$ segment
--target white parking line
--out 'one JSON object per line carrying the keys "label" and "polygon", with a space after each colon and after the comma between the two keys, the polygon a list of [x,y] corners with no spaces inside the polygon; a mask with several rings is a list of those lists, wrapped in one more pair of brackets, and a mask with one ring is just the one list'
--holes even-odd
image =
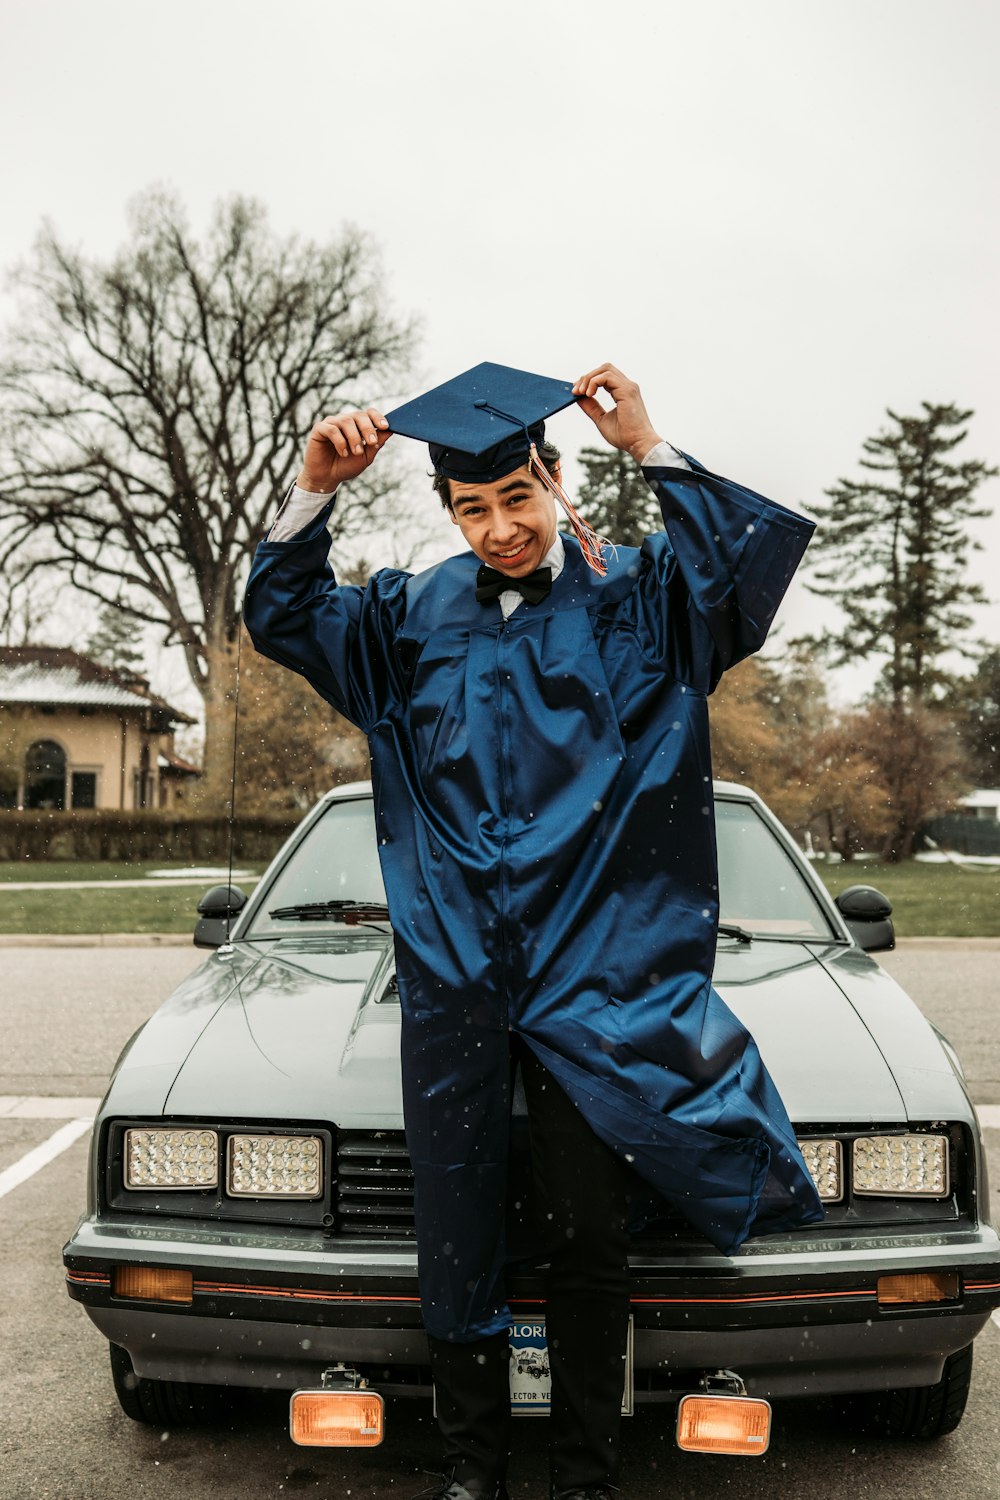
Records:
{"label": "white parking line", "polygon": [[1000,1105],[977,1105],[976,1110],[983,1128],[1000,1129]]}
{"label": "white parking line", "polygon": [[74,1143],[77,1139],[91,1128],[93,1122],[89,1117],[73,1120],[62,1126],[40,1145],[27,1153],[10,1167],[0,1173],[0,1198],[30,1178]]}
{"label": "white parking line", "polygon": [[1000,1329],[1000,1310],[995,1310],[991,1315],[992,1322]]}
{"label": "white parking line", "polygon": [[64,1096],[0,1096],[0,1120],[7,1118],[62,1119],[77,1119],[89,1114],[92,1118],[96,1113],[101,1101],[96,1097]]}

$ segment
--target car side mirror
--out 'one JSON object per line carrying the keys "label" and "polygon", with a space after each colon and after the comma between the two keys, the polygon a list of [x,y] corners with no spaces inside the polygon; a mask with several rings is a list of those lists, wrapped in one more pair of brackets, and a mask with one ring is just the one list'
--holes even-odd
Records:
{"label": "car side mirror", "polygon": [[854,885],[846,889],[835,898],[835,903],[858,945],[867,952],[892,950],[895,945],[894,927],[891,920],[892,904],[885,895],[873,887],[862,885]]}
{"label": "car side mirror", "polygon": [[241,912],[248,900],[247,894],[238,886],[216,885],[205,893],[198,905],[199,920],[195,929],[193,940],[195,946],[203,948],[219,948],[227,941],[227,926],[231,927],[233,919]]}

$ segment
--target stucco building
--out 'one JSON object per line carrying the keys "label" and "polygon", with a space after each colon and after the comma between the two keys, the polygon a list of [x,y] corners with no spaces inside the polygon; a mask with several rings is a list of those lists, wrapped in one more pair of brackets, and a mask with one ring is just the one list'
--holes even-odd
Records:
{"label": "stucco building", "polygon": [[145,680],[130,673],[112,670],[72,650],[26,646],[0,648],[0,808],[117,809],[169,808],[183,804],[186,791],[199,769],[176,755],[173,742],[176,726],[195,721],[151,692]]}

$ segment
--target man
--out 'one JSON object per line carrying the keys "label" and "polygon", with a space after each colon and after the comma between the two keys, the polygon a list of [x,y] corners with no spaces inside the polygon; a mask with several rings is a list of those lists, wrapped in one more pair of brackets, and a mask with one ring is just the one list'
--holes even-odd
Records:
{"label": "man", "polygon": [[[759,647],[813,529],[810,522],[706,470],[662,441],[633,382],[607,364],[567,385],[484,365],[386,419],[374,408],[326,418],[312,430],[299,478],[252,567],[245,618],[257,648],[298,671],[370,737],[380,853],[394,929],[401,1004],[405,1126],[415,1174],[419,1275],[447,1467],[435,1500],[502,1500],[508,1439],[504,1226],[512,1058],[522,1069],[549,1242],[547,1321],[553,1381],[551,1436],[552,1493],[560,1500],[606,1500],[615,1479],[628,1307],[626,1239],[630,1192],[656,1189],[727,1253],[748,1235],[815,1221],[822,1213],[786,1115],[752,1040],[710,986],[718,913],[706,701],[723,670]],[[438,491],[471,550],[415,576],[385,569],[363,589],[339,587],[327,563],[326,521],[336,488],[375,461],[393,429],[428,438]],[[594,551],[557,532],[553,474],[537,459],[543,416],[575,400],[609,443],[636,458],[660,502],[666,528],[637,549]]]}

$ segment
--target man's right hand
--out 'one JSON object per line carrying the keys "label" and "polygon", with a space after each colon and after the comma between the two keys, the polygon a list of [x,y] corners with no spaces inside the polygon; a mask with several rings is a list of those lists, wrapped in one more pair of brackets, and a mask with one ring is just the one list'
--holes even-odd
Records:
{"label": "man's right hand", "polygon": [[306,446],[302,467],[296,481],[298,488],[317,493],[330,493],[342,483],[355,478],[366,469],[391,436],[386,418],[376,409],[370,408],[324,417],[313,427]]}

